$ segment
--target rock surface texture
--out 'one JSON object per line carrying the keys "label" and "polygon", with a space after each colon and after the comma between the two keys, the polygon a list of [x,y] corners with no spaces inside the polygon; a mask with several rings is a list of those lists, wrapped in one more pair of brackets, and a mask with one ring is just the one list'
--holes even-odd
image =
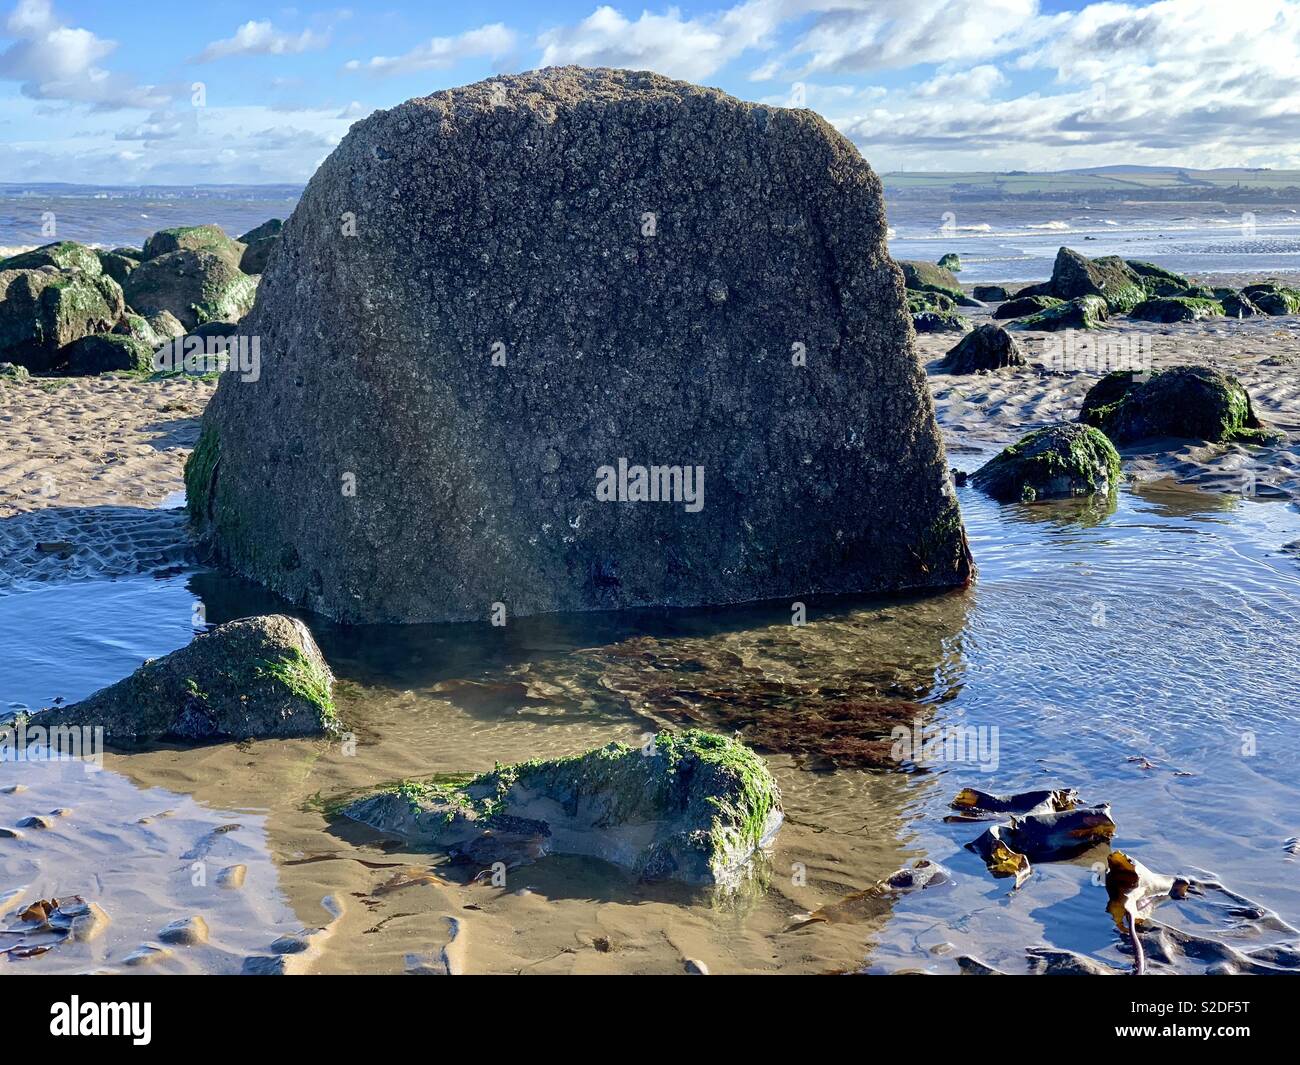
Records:
{"label": "rock surface texture", "polygon": [[[283,232],[240,333],[260,338],[262,369],[256,382],[223,375],[186,476],[193,518],[220,561],[312,609],[350,621],[484,620],[499,602],[510,614],[732,602],[809,594],[962,585],[971,563],[922,372],[914,353],[901,275],[887,255],[880,181],[852,145],[812,112],[754,105],[651,73],[554,67],[414,99],[356,124],[312,179]],[[637,467],[679,468],[652,480],[676,501],[639,500]]]}
{"label": "rock surface texture", "polygon": [[181,649],[144,664],[130,676],[74,704],[47,709],[32,716],[30,724],[43,726],[102,727],[105,743],[126,744],[162,739],[197,742],[264,737],[325,736],[339,732],[332,696],[333,677],[304,623],[280,614],[231,621],[201,635]]}

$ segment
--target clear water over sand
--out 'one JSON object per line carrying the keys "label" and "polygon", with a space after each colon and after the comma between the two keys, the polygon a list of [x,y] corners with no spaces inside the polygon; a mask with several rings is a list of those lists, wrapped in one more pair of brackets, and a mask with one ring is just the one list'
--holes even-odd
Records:
{"label": "clear water over sand", "polygon": [[[1066,784],[1114,807],[1118,846],[1165,873],[1208,872],[1294,924],[1300,922],[1300,886],[1286,840],[1300,833],[1299,739],[1293,702],[1300,672],[1300,568],[1278,548],[1300,537],[1300,515],[1288,505],[1174,491],[1122,491],[1113,511],[1088,504],[997,507],[972,490],[958,490],[982,575],[970,592],[872,603],[812,605],[807,627],[791,627],[788,604],[726,610],[524,619],[502,629],[476,625],[344,630],[309,619],[338,676],[340,709],[357,736],[356,755],[313,741],[264,742],[108,756],[101,773],[66,764],[0,764],[0,786],[21,782],[28,790],[0,796],[0,826],[61,806],[71,810],[46,831],[0,842],[0,899],[79,893],[99,901],[114,921],[103,938],[0,967],[12,973],[112,968],[171,919],[202,912],[212,931],[208,946],[178,948],[153,971],[232,971],[283,933],[325,924],[324,895],[342,899],[344,914],[315,965],[322,972],[398,972],[448,942],[448,916],[458,919],[467,971],[680,972],[687,957],[715,971],[953,970],[962,953],[1023,972],[1025,947],[1047,942],[1126,967],[1094,868],[1104,849],[1065,863],[1043,864],[1017,893],[962,848],[983,826],[942,823],[948,802],[963,785],[1001,792]],[[914,772],[819,768],[815,759],[770,754],[790,818],[752,891],[726,901],[673,885],[639,885],[598,862],[557,857],[511,871],[505,888],[468,882],[475,869],[442,867],[440,857],[382,843],[360,829],[331,824],[320,809],[331,796],[412,774],[488,769],[494,762],[574,752],[613,739],[634,741],[684,703],[707,710],[716,690],[772,710],[815,697],[917,699],[931,724],[958,722],[997,731],[995,769],[959,762]],[[198,602],[209,624],[276,606],[255,589],[208,572],[12,591],[0,598],[6,652],[0,699],[37,706],[80,697],[189,639]],[[954,882],[886,904],[852,907],[846,919],[785,932],[793,916],[860,890],[919,855],[948,866]],[[1162,921],[1203,928],[1209,918],[1196,902],[1162,906]],[[216,886],[214,875],[237,863],[248,868],[243,889]],[[1264,943],[1252,927],[1229,931],[1245,949]]]}

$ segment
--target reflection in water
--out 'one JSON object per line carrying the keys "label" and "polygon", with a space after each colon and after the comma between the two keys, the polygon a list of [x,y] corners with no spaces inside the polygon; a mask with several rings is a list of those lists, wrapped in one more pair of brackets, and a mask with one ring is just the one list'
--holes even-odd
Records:
{"label": "reflection in water", "polygon": [[[871,602],[807,602],[807,626],[792,625],[790,602],[734,609],[561,616],[480,625],[346,628],[307,618],[341,682],[338,701],[357,746],[283,740],[108,757],[105,778],[246,828],[231,835],[277,874],[252,886],[265,915],[210,909],[217,935],[257,950],[278,927],[323,924],[322,896],[344,898],[344,914],[319,963],[326,971],[402,971],[407,954],[437,952],[454,916],[470,971],[671,972],[693,957],[715,971],[956,970],[958,956],[971,953],[1006,971],[1023,971],[1026,945],[1044,942],[1125,966],[1094,870],[1106,849],[1042,866],[1014,893],[964,847],[972,827],[942,822],[948,801],[965,784],[999,792],[1076,785],[1087,802],[1111,801],[1119,827],[1114,842],[1156,869],[1210,875],[1296,921],[1300,905],[1284,847],[1300,797],[1291,767],[1300,753],[1294,722],[1300,570],[1275,551],[1300,535],[1300,516],[1284,507],[1155,490],[1122,491],[1112,514],[1079,504],[997,507],[971,490],[960,493],[981,575],[971,592]],[[512,872],[505,889],[474,883],[434,855],[382,844],[359,828],[333,832],[321,808],[331,797],[398,777],[489,769],[494,762],[555,756],[687,721],[734,732],[767,750],[790,816],[755,892],[726,904],[675,885],[635,885],[619,870],[588,860],[556,857]],[[198,599],[210,624],[284,606],[252,585],[207,572],[184,577],[84,584],[0,597],[0,624],[13,635],[5,698],[31,703],[80,696],[188,640]],[[137,942],[154,926],[124,886],[127,869],[143,869],[140,895],[167,912],[205,905],[139,859],[143,850],[165,853],[175,876],[193,839],[145,839],[92,801],[72,778],[52,782],[40,801],[86,809],[85,828],[103,836],[104,904]],[[991,760],[941,761],[909,774],[857,768],[880,759],[890,724],[919,712],[925,725],[970,725],[996,737]],[[868,906],[834,906],[919,856],[944,864],[951,882]],[[0,889],[44,875],[52,888],[74,859],[28,838],[22,851],[0,843]],[[791,920],[825,905],[854,918],[803,925]],[[1168,903],[1162,920],[1196,919]],[[257,933],[244,937],[228,924],[248,920]],[[11,816],[13,797],[0,797],[0,822]],[[54,952],[39,961],[49,971],[63,964]]]}

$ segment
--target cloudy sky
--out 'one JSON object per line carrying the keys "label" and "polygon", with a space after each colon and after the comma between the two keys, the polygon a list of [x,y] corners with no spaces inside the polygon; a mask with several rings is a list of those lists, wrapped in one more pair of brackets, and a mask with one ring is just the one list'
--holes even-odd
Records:
{"label": "cloudy sky", "polygon": [[1129,3],[1046,0],[749,0],[667,5],[523,0],[446,4],[398,0],[351,8],[227,2],[20,0],[0,16],[0,181],[58,180],[116,184],[305,181],[351,123],[377,107],[500,73],[564,63],[642,68],[720,87],[747,100],[813,107],[854,140],[878,170],[1047,169],[1122,163],[1300,167],[1300,0],[1163,0]]}

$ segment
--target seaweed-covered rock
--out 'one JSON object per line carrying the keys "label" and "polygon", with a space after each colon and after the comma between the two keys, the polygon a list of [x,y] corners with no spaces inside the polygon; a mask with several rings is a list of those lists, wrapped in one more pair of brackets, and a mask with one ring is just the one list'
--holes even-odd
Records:
{"label": "seaweed-covered rock", "polygon": [[918,314],[930,311],[945,313],[953,312],[956,308],[956,302],[950,297],[939,292],[905,290],[909,314]]}
{"label": "seaweed-covered rock", "polygon": [[237,267],[245,250],[244,244],[228,236],[218,225],[208,225],[170,228],[156,232],[146,240],[143,249],[143,259],[150,260],[182,250],[206,252],[221,256]]}
{"label": "seaweed-covered rock", "polygon": [[1183,275],[1170,271],[1151,263],[1137,260],[1125,260],[1126,265],[1139,279],[1139,283],[1148,294],[1155,296],[1171,296],[1185,291],[1191,284],[1190,280]]}
{"label": "seaweed-covered rock", "polygon": [[132,312],[128,309],[114,326],[111,333],[132,338],[148,346],[150,350],[154,350],[166,341],[167,337],[159,335],[149,320],[143,316]]}
{"label": "seaweed-covered rock", "polygon": [[18,383],[22,383],[30,380],[30,373],[26,367],[6,362],[0,362],[0,381],[6,380]]}
{"label": "seaweed-covered rock", "polygon": [[1105,435],[1090,426],[1076,423],[1060,423],[1033,432],[999,454],[970,476],[970,482],[1001,502],[1025,502],[1106,493],[1117,487],[1120,474],[1120,459],[1114,447]]}
{"label": "seaweed-covered rock", "polygon": [[139,265],[140,260],[117,252],[99,251],[96,254],[104,273],[113,278],[119,285],[123,285],[132,270]]}
{"label": "seaweed-covered rock", "polygon": [[161,739],[198,742],[251,738],[335,735],[340,730],[332,696],[333,677],[304,623],[279,614],[230,621],[196,637],[190,644],[163,657],[146,662],[130,676],[77,703],[43,710],[32,716],[29,724],[47,726],[103,727],[106,743],[125,744]]}
{"label": "seaweed-covered rock", "polygon": [[61,271],[78,271],[92,277],[97,276],[103,272],[99,258],[93,249],[73,241],[63,241],[45,245],[0,261],[0,271],[9,270],[36,269],[49,266]]}
{"label": "seaweed-covered rock", "polygon": [[61,365],[59,350],[79,337],[109,331],[125,310],[122,289],[109,276],[78,271],[61,271],[47,266],[40,269],[0,270],[0,358],[37,371],[54,369]]}
{"label": "seaweed-covered rock", "polygon": [[1233,289],[1225,288],[1219,288],[1214,290],[1216,298],[1222,306],[1224,315],[1228,317],[1241,319],[1255,317],[1263,313],[1246,294]]}
{"label": "seaweed-covered rock", "polygon": [[1056,331],[1067,329],[1097,329],[1108,317],[1108,306],[1106,301],[1098,296],[1081,296],[1052,306],[1030,316],[1019,318],[1015,323],[1016,327],[1028,330]]}
{"label": "seaweed-covered rock", "polygon": [[965,306],[982,306],[979,302],[966,294],[952,271],[938,265],[922,261],[898,260],[897,264],[903,272],[906,288],[911,291],[940,293],[952,299],[955,303]]}
{"label": "seaweed-covered rock", "polygon": [[245,273],[258,274],[263,272],[271,249],[278,243],[283,224],[281,219],[271,219],[245,234],[238,240],[247,246],[240,260],[239,266]]}
{"label": "seaweed-covered rock", "polygon": [[1010,299],[1010,294],[1004,286],[996,285],[975,285],[972,291],[974,298],[982,302],[1002,302]]}
{"label": "seaweed-covered rock", "polygon": [[135,311],[147,315],[169,310],[188,330],[210,320],[237,320],[246,314],[255,299],[257,280],[243,273],[228,257],[205,250],[182,249],[148,259],[129,275],[125,289],[126,299]]}
{"label": "seaweed-covered rock", "polygon": [[1105,376],[1086,395],[1079,421],[1099,428],[1120,447],[1147,438],[1167,436],[1216,441],[1236,440],[1261,444],[1277,437],[1255,415],[1248,393],[1236,377],[1206,366],[1179,366],[1150,374],[1119,370]]}
{"label": "seaweed-covered rock", "polygon": [[60,361],[65,362],[70,375],[92,375],[112,371],[145,371],[151,368],[153,346],[133,336],[116,333],[107,333],[82,337],[63,348],[60,353]]}
{"label": "seaweed-covered rock", "polygon": [[1275,282],[1267,282],[1244,287],[1242,292],[1262,313],[1273,316],[1300,314],[1300,290]]}
{"label": "seaweed-covered rock", "polygon": [[942,268],[954,273],[961,271],[962,267],[960,258],[957,253],[946,253],[938,260],[937,265]]}
{"label": "seaweed-covered rock", "polygon": [[162,342],[181,337],[185,335],[185,327],[174,314],[169,311],[164,310],[148,316],[147,321],[149,326]]}
{"label": "seaweed-covered rock", "polygon": [[1064,301],[1048,295],[1018,295],[1005,302],[995,310],[993,317],[998,320],[1004,320],[1020,318],[1035,314],[1053,307],[1060,306]]}
{"label": "seaweed-covered rock", "polygon": [[382,831],[486,866],[499,861],[511,867],[553,853],[596,857],[623,867],[646,880],[678,879],[693,884],[735,886],[746,875],[753,854],[773,841],[783,819],[779,790],[761,758],[737,741],[696,729],[678,733],[660,732],[645,749],[615,743],[576,756],[504,766],[472,778],[405,781],[343,806],[341,814]]}
{"label": "seaweed-covered rock", "polygon": [[1147,293],[1140,283],[1140,277],[1120,258],[1113,256],[1090,259],[1066,247],[1058,249],[1050,283],[1052,295],[1065,300],[1073,300],[1081,297],[1096,296],[1104,299],[1111,313],[1126,313],[1147,297]]}
{"label": "seaweed-covered rock", "polygon": [[1134,307],[1129,313],[1130,318],[1161,323],[1190,322],[1224,315],[1224,306],[1216,300],[1197,297],[1179,296],[1162,296],[1145,300]]}
{"label": "seaweed-covered rock", "polygon": [[[650,73],[567,67],[502,77],[386,108],[355,124],[311,180],[270,258],[243,334],[260,338],[263,371],[255,382],[221,375],[187,479],[195,523],[222,563],[315,610],[350,621],[459,621],[557,611],[729,603],[783,595],[963,585],[971,570],[936,425],[913,346],[899,272],[888,258],[881,184],[853,145],[813,112],[759,106]],[[493,211],[480,209],[484,173],[492,174]],[[344,211],[357,214],[355,231],[338,224]]]}
{"label": "seaweed-covered rock", "polygon": [[971,329],[971,321],[963,316],[954,312],[934,311],[922,311],[911,314],[914,331],[920,334],[954,332],[964,333]]}
{"label": "seaweed-covered rock", "polygon": [[994,324],[983,324],[969,333],[947,353],[940,366],[946,372],[952,374],[967,374],[1027,364],[1018,342],[1004,329]]}

